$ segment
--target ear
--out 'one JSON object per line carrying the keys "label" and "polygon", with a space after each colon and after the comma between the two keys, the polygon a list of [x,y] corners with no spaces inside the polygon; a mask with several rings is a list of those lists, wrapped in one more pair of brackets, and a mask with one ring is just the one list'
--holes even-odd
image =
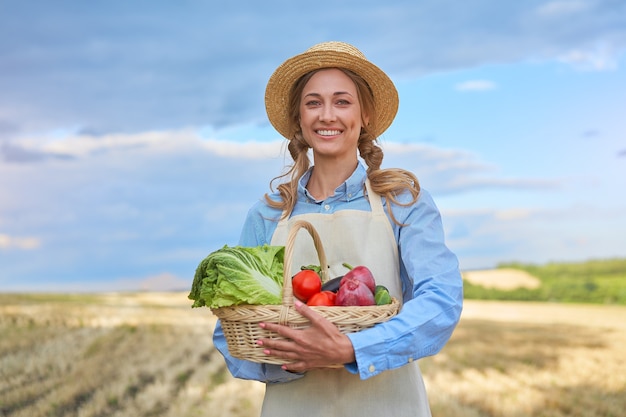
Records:
{"label": "ear", "polygon": [[367,113],[363,113],[362,116],[362,124],[364,127],[369,126],[369,115]]}

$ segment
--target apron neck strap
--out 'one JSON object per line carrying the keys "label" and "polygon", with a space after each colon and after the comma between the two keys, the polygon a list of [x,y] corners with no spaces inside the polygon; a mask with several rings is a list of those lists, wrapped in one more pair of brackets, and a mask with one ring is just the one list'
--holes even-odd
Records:
{"label": "apron neck strap", "polygon": [[382,199],[380,195],[372,191],[370,182],[369,178],[366,178],[365,185],[370,204],[372,210],[372,214],[378,216],[385,216],[383,206]]}

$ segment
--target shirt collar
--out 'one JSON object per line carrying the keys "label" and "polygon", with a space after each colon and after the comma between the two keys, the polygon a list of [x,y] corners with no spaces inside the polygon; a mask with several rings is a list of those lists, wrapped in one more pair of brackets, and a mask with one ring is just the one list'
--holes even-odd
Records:
{"label": "shirt collar", "polygon": [[[359,196],[363,195],[363,188],[366,178],[366,170],[361,161],[359,161],[355,170],[350,177],[335,190],[335,194],[327,199],[327,201],[340,200],[345,201],[349,201]],[[304,175],[300,179],[298,185],[298,195],[305,198],[310,201],[320,203],[321,201],[316,200],[308,191],[306,187],[311,175],[313,167],[310,167]]]}

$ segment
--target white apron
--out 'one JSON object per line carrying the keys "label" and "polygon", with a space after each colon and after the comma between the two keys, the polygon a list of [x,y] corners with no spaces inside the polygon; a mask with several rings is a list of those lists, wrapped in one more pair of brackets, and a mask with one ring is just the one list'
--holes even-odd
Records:
{"label": "white apron", "polygon": [[[412,362],[400,368],[386,371],[364,380],[342,368],[333,368],[308,371],[305,376],[292,382],[267,385],[262,411],[262,417],[322,417],[375,417],[387,416],[402,417],[426,417],[431,415],[423,379],[417,362]],[[319,234],[330,268],[330,278],[344,275],[348,270],[341,264],[346,262],[354,266],[365,265],[371,270],[378,284],[385,285],[393,296],[401,300],[401,288],[398,251],[393,231],[383,208],[380,196],[371,192],[366,182],[372,211],[342,210],[332,214],[313,213],[295,216],[288,220],[280,221],[271,241],[271,245],[285,245],[290,224],[297,220],[308,220]],[[296,240],[291,275],[295,274],[302,265],[320,264],[310,234],[301,229]]]}

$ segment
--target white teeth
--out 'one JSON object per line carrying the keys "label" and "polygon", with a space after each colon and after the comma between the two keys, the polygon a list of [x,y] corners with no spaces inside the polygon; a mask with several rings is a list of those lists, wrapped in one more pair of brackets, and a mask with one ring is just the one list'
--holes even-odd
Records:
{"label": "white teeth", "polygon": [[316,132],[320,135],[325,136],[329,136],[338,135],[342,132],[338,130],[319,130]]}

